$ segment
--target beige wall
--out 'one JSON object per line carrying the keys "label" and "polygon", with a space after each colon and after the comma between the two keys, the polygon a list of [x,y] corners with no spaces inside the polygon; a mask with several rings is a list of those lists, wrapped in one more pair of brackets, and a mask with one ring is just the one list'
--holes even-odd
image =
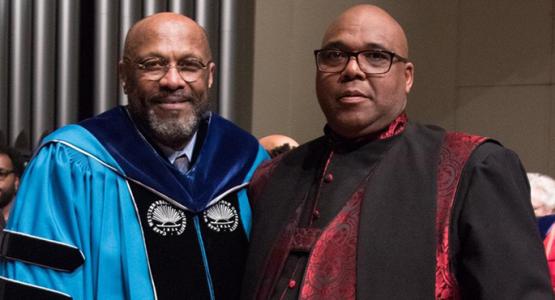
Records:
{"label": "beige wall", "polygon": [[415,85],[409,99],[408,116],[420,122],[438,124],[452,130],[458,130],[494,137],[517,152],[529,171],[537,171],[555,176],[555,40],[555,17],[551,14],[555,0],[537,0],[533,1],[509,0],[484,1],[480,0],[448,1],[425,0],[415,1],[398,0],[378,1],[294,0],[257,0],[256,5],[254,55],[253,111],[252,130],[257,137],[272,133],[284,133],[302,142],[307,141],[319,135],[325,122],[317,103],[314,90],[314,64],[312,50],[319,48],[322,35],[330,21],[345,8],[362,2],[378,4],[390,12],[406,29],[410,46],[410,57],[416,64]]}

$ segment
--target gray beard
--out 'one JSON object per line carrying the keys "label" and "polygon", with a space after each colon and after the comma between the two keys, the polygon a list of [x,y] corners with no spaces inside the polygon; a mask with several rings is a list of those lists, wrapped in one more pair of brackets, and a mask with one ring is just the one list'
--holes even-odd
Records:
{"label": "gray beard", "polygon": [[196,111],[191,116],[191,117],[185,120],[175,119],[160,119],[151,109],[147,116],[147,125],[151,132],[153,138],[160,144],[176,149],[181,147],[187,143],[196,131],[198,128],[203,112]]}

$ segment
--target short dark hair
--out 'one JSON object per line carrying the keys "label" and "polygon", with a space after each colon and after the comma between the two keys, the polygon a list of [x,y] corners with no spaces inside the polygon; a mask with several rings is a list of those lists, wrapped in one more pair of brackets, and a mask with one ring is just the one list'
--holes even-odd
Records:
{"label": "short dark hair", "polygon": [[21,177],[22,173],[23,173],[25,161],[24,161],[23,157],[20,152],[16,149],[15,148],[6,146],[0,145],[0,154],[7,155],[10,159],[12,162],[14,174],[18,177]]}

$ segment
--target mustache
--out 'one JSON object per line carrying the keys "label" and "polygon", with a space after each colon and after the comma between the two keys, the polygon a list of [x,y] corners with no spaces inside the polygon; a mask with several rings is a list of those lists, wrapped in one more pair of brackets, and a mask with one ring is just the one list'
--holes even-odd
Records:
{"label": "mustache", "polygon": [[191,95],[191,94],[186,92],[182,90],[177,90],[179,91],[170,91],[172,92],[161,91],[151,96],[150,99],[153,102],[157,103],[178,102],[196,102],[196,98]]}

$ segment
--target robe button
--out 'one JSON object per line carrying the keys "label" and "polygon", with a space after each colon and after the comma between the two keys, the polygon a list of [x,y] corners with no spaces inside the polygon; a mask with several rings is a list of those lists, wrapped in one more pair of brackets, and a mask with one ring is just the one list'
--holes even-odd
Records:
{"label": "robe button", "polygon": [[328,173],[324,178],[324,180],[327,184],[328,183],[332,182],[334,178],[332,173]]}
{"label": "robe button", "polygon": [[314,219],[318,219],[320,216],[320,211],[317,209],[315,209],[312,214]]}
{"label": "robe button", "polygon": [[291,289],[295,288],[296,284],[296,281],[292,279],[289,281],[288,287]]}

